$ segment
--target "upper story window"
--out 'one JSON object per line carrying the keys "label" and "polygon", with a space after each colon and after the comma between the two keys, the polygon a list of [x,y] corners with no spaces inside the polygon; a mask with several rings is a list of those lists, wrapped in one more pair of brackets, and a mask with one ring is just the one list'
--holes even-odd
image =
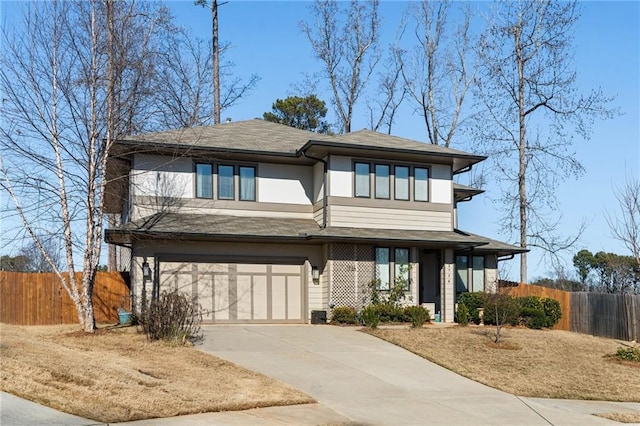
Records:
{"label": "upper story window", "polygon": [[243,201],[256,201],[256,186],[255,171],[255,167],[245,166],[240,166],[239,169],[239,190],[240,194],[239,199]]}
{"label": "upper story window", "polygon": [[409,179],[409,167],[405,166],[395,166],[394,170],[394,174],[395,184],[394,191],[395,199],[400,200],[409,200],[409,188],[410,184]]}
{"label": "upper story window", "polygon": [[232,200],[235,198],[234,183],[234,166],[228,165],[218,165],[218,198],[225,200]]}
{"label": "upper story window", "polygon": [[196,166],[196,197],[201,198],[213,198],[213,168],[211,164],[198,163]]}
{"label": "upper story window", "polygon": [[370,165],[367,163],[358,163],[356,162],[354,166],[355,170],[355,197],[370,197]]}
{"label": "upper story window", "polygon": [[386,165],[376,164],[375,167],[375,198],[388,199],[390,198],[390,166]]}
{"label": "upper story window", "polygon": [[429,201],[429,186],[428,182],[429,178],[429,169],[425,168],[415,167],[414,170],[414,201]]}

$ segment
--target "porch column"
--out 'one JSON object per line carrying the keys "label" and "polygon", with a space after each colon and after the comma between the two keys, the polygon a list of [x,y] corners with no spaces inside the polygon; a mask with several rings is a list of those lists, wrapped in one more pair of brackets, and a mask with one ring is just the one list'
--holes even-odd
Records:
{"label": "porch column", "polygon": [[454,264],[454,253],[453,249],[444,249],[444,257],[443,272],[441,282],[441,304],[442,308],[441,317],[441,321],[444,322],[450,323],[454,322],[455,287]]}

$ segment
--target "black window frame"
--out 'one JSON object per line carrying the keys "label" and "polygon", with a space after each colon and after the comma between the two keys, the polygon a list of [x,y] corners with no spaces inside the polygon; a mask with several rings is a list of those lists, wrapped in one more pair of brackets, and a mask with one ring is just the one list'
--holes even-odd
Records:
{"label": "black window frame", "polygon": [[[195,198],[202,199],[214,199],[215,192],[214,189],[214,167],[212,163],[202,162],[197,162],[194,164],[195,180]],[[199,191],[200,187],[199,182],[201,176],[206,176],[199,173],[199,166],[206,166],[210,168],[209,178],[210,180],[210,190],[211,194],[208,196],[199,195]]]}
{"label": "black window frame", "polygon": [[[238,165],[238,200],[241,201],[255,202],[257,199],[257,167],[250,165]],[[243,194],[242,171],[244,169],[249,169],[253,170],[253,180],[252,178],[253,186],[253,198],[243,198]]]}
{"label": "black window frame", "polygon": [[[217,164],[217,199],[227,201],[231,201],[236,199],[236,185],[235,181],[236,171],[236,166],[229,164]],[[232,192],[231,197],[222,197],[221,183],[220,174],[220,168],[231,168],[232,173],[231,178],[232,183],[231,192]]]}
{"label": "black window frame", "polygon": [[[371,190],[371,164],[368,162],[358,161],[354,161],[354,181],[353,179],[354,185],[354,198],[371,198],[372,191]],[[357,174],[358,165],[362,165],[366,166],[368,171],[366,176],[367,176],[366,182],[367,182],[367,195],[358,195],[357,188],[358,190],[358,172]]]}
{"label": "black window frame", "polygon": [[[397,250],[407,250],[407,280],[405,288],[402,290],[405,292],[411,292],[411,287],[412,283],[411,276],[411,248],[399,246],[376,246],[374,249],[374,268],[376,276],[376,291],[388,292],[392,290],[392,286],[396,283],[397,275],[396,270],[398,265],[396,260],[397,256]],[[381,288],[382,283],[378,273],[378,249],[388,250],[388,271],[389,279],[388,288]]]}

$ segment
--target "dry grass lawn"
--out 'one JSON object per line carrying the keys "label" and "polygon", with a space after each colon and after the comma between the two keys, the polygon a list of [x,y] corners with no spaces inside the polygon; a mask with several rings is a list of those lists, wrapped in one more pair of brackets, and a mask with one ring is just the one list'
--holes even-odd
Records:
{"label": "dry grass lawn", "polygon": [[315,402],[312,398],[275,380],[199,351],[192,347],[172,347],[162,343],[147,341],[145,336],[136,333],[134,328],[104,329],[92,336],[77,332],[78,326],[55,326],[21,327],[2,324],[0,328],[0,389],[13,394],[65,412],[102,422],[115,422],[207,412],[234,410]]}
{"label": "dry grass lawn", "polygon": [[502,329],[506,348],[496,348],[490,344],[494,328],[470,326],[445,328],[433,327],[418,329],[380,329],[367,331],[373,335],[400,346],[457,373],[489,386],[520,396],[568,399],[599,400],[640,402],[640,364],[620,363],[608,356],[615,353],[620,344],[614,340],[555,330],[531,330],[523,328]]}

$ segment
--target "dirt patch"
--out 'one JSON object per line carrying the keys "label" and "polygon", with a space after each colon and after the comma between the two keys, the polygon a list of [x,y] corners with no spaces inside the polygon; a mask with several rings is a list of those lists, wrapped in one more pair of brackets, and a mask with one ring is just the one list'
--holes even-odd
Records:
{"label": "dirt patch", "polygon": [[503,345],[520,349],[514,350],[498,350],[490,344],[494,330],[490,327],[471,327],[405,329],[387,329],[367,330],[366,332],[400,346],[457,373],[489,386],[520,396],[551,398],[640,402],[640,376],[637,369],[626,364],[611,361],[605,356],[615,353],[620,344],[614,340],[555,330],[532,330],[521,328],[503,328]]}
{"label": "dirt patch", "polygon": [[280,382],[200,351],[193,347],[174,347],[158,342],[150,342],[132,328],[101,330],[93,335],[75,332],[76,326],[44,326],[22,327],[1,324],[0,331],[2,342],[0,349],[0,389],[61,411],[102,422],[120,422],[207,412],[224,411],[315,402],[312,398]]}

